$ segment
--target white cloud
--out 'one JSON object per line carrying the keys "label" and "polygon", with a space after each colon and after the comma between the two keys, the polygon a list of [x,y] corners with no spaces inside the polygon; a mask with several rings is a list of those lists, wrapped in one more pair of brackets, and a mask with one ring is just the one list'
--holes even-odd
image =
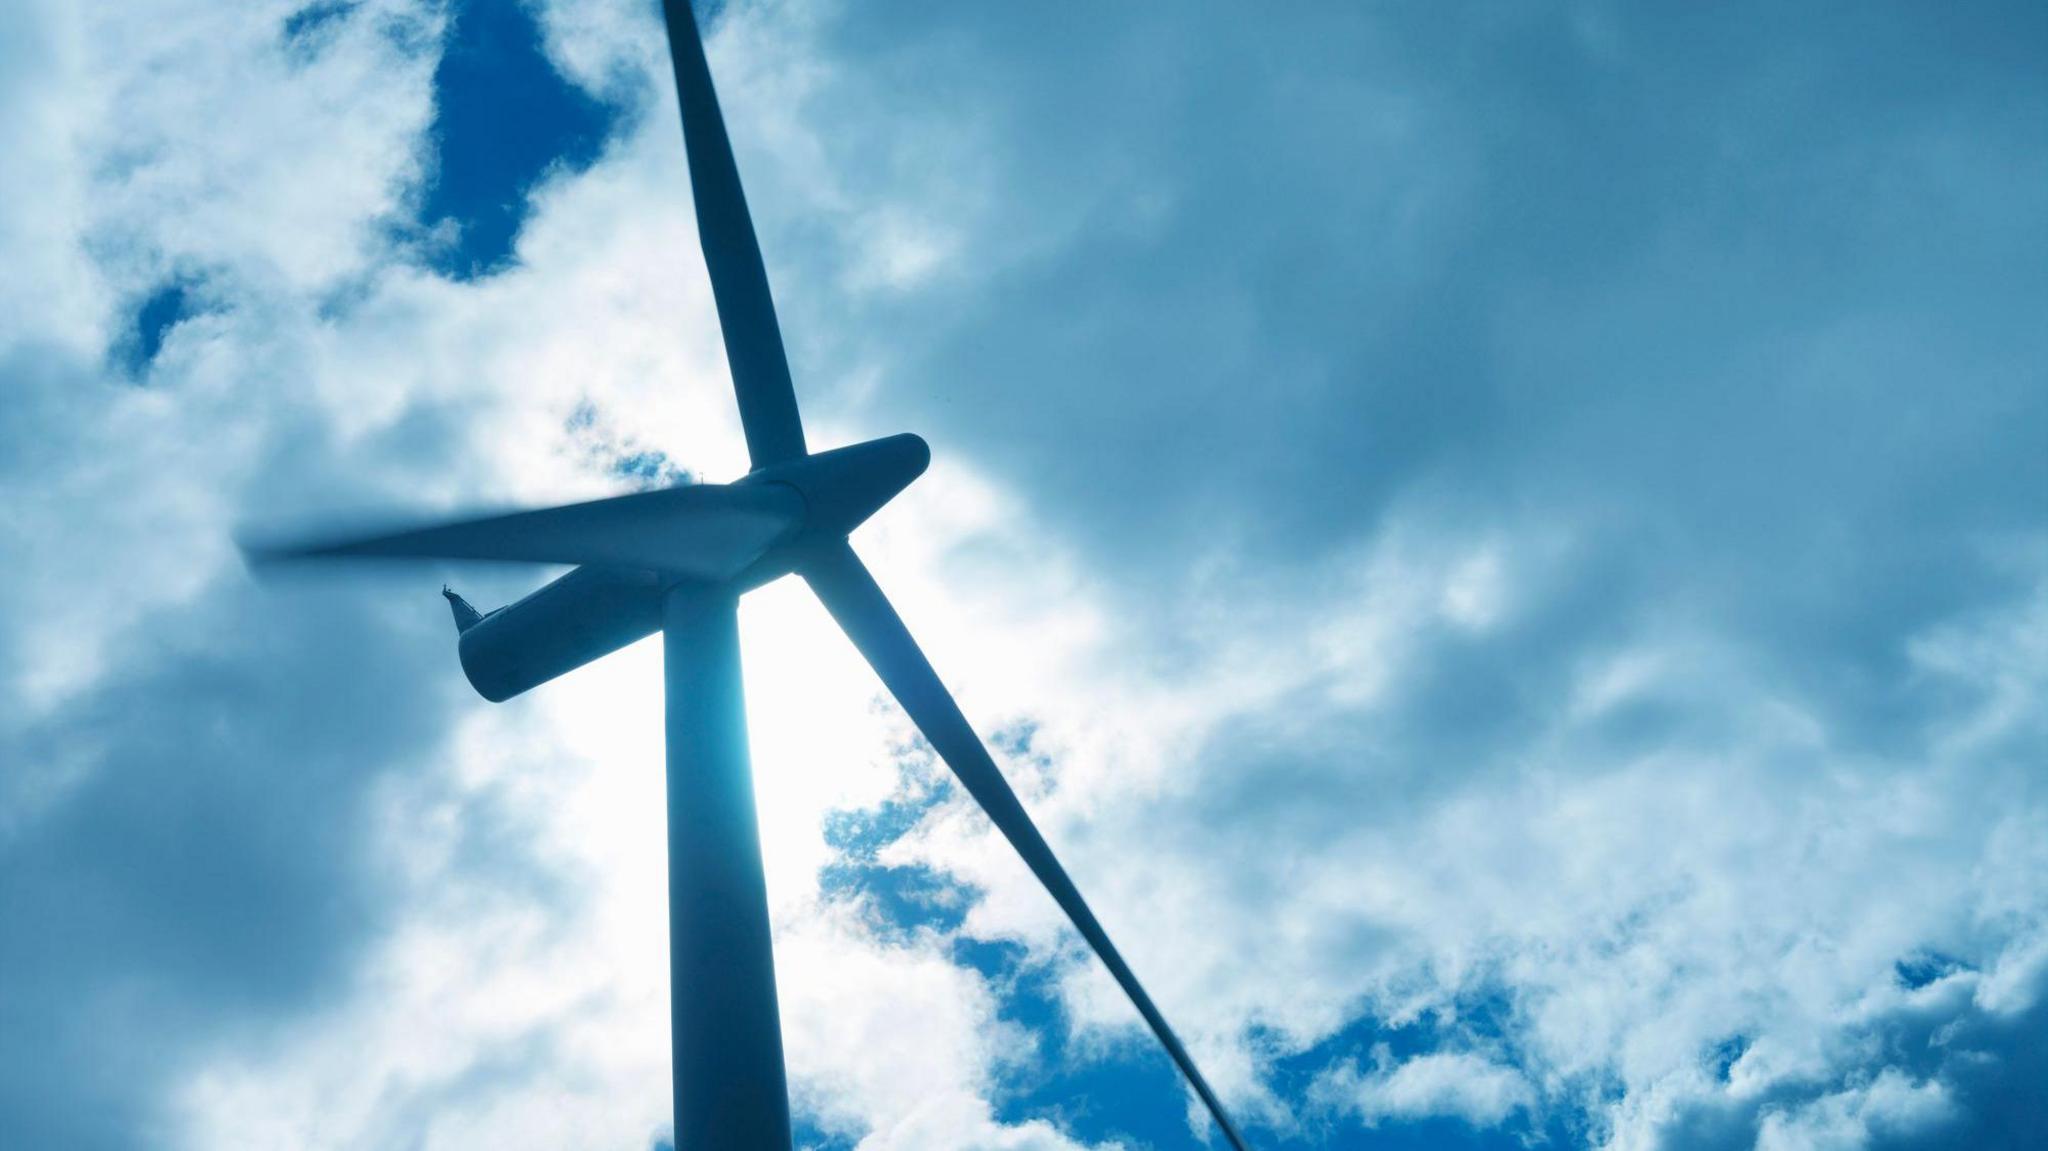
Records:
{"label": "white cloud", "polygon": [[1867,1146],[1871,1137],[1912,1135],[1952,1116],[1954,1103],[1939,1082],[1914,1083],[1894,1069],[1887,1069],[1867,1084],[1838,1091],[1789,1111],[1767,1110],[1756,1145],[1759,1151],[1850,1151]]}
{"label": "white cloud", "polygon": [[[1109,675],[1034,684],[1058,787],[1032,802],[1050,837],[1177,1025],[1211,1047],[1254,1026],[1278,1030],[1284,1051],[1311,1047],[1362,1015],[1399,1028],[1426,1017],[1456,1036],[1462,1002],[1499,997],[1510,1010],[1483,1035],[1508,1044],[1519,1072],[1462,1056],[1432,1056],[1351,1080],[1359,1115],[1401,1116],[1429,1106],[1494,1124],[1515,1108],[1591,1106],[1608,1146],[1647,1147],[1692,1108],[1806,1092],[1871,1060],[1870,1030],[1922,1007],[1896,983],[1895,965],[1928,948],[1995,972],[1977,999],[2024,1010],[2039,984],[2039,870],[2021,860],[2040,840],[2022,769],[1995,757],[1881,762],[1832,746],[1830,731],[1741,653],[1688,634],[1640,642],[1625,659],[1628,685],[1605,671],[1599,706],[1562,706],[1509,761],[1458,764],[1444,779],[1410,775],[1375,755],[1370,740],[1396,737],[1374,718],[1403,705],[1374,692],[1322,706],[1297,686],[1323,661],[1291,660],[1329,634],[1305,618],[1299,630],[1262,625],[1258,645],[1225,638],[1172,671],[1173,690],[1205,708],[1146,708],[1144,679],[1131,680],[1101,647],[1084,643],[1063,666],[1119,668]],[[1130,1035],[1137,1023],[1118,993],[1061,939],[1047,902],[970,813],[942,808],[896,851],[988,891],[966,920],[969,933],[1020,940],[1078,967],[1063,986],[1078,1023]],[[1678,699],[1712,737],[1698,752],[1611,746],[1602,725],[1644,692]],[[1431,643],[1409,640],[1400,600],[1365,598],[1383,613],[1347,625],[1384,684],[1428,674]],[[1262,745],[1263,715],[1274,708],[1357,733],[1365,742]],[[1255,1047],[1215,1072],[1239,1106],[1273,1114]],[[1977,632],[1985,643],[2029,632],[2002,615]],[[1721,1081],[1711,1062],[1731,1040],[1742,1053]],[[1238,601],[1230,611],[1254,619],[1278,606]],[[1984,707],[2006,712],[2009,686],[1986,694]],[[1596,1101],[1611,1076],[1623,1086],[1619,1101]],[[1149,744],[1167,764],[1130,763]],[[1818,1116],[1847,1105],[1813,1101]]]}
{"label": "white cloud", "polygon": [[1459,1118],[1479,1128],[1496,1127],[1513,1112],[1532,1105],[1535,1094],[1518,1071],[1472,1054],[1460,1052],[1424,1054],[1396,1062],[1383,1044],[1374,1051],[1375,1068],[1363,1073],[1356,1063],[1344,1063],[1320,1076],[1310,1092],[1311,1099],[1356,1114],[1371,1125],[1386,1119]]}

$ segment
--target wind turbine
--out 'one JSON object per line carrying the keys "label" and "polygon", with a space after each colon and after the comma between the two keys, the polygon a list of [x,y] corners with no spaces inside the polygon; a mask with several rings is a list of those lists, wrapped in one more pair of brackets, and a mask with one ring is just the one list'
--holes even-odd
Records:
{"label": "wind turbine", "polygon": [[663,0],[700,236],[753,469],[733,484],[693,484],[564,506],[466,519],[381,534],[248,547],[254,563],[341,557],[393,557],[581,564],[523,599],[485,615],[444,587],[457,620],[460,662],[474,688],[492,702],[504,700],[660,630],[664,644],[675,1137],[678,1151],[790,1148],[791,1137],[766,898],[747,747],[736,607],[741,594],[791,573],[804,579],[938,754],[1051,895],[1129,997],[1236,1151],[1247,1146],[1202,1074],[1106,934],[878,585],[849,545],[847,535],[924,471],[930,454],[922,438],[905,433],[818,453],[807,449],[762,259],[689,0]]}

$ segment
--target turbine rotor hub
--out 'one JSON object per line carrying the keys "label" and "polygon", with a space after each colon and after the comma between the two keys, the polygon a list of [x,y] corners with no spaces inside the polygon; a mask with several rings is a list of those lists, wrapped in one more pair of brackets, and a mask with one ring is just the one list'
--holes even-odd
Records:
{"label": "turbine rotor hub", "polygon": [[804,527],[790,543],[800,545],[815,539],[842,539],[918,478],[930,464],[930,450],[923,438],[905,433],[842,447],[758,469],[741,479],[738,484],[780,483],[797,491],[805,503]]}

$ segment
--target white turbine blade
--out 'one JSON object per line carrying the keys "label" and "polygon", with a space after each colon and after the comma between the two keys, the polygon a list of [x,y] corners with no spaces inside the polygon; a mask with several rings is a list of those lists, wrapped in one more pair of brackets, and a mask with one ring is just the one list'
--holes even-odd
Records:
{"label": "white turbine blade", "polygon": [[702,580],[729,579],[801,525],[803,500],[793,489],[777,484],[746,485],[688,485],[558,507],[469,518],[406,529],[286,542],[244,543],[244,550],[253,564],[335,558],[393,558],[454,559],[593,565],[654,570]]}
{"label": "white turbine blade", "polygon": [[1243,1138],[1192,1059],[1101,926],[878,585],[848,544],[842,541],[807,558],[798,570],[941,758],[1031,870],[1120,985],[1236,1151],[1248,1151]]}
{"label": "white turbine blade", "polygon": [[701,245],[711,283],[745,435],[755,469],[805,456],[806,445],[767,277],[690,0],[665,0],[666,26],[684,130],[687,159]]}

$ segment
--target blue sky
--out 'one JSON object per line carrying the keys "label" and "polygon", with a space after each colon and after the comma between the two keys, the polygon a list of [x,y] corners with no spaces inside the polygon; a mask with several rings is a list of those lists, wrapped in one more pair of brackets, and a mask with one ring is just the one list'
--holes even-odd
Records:
{"label": "blue sky", "polygon": [[[815,445],[916,430],[934,445],[932,472],[855,538],[1102,916],[1260,1147],[2020,1148],[2044,1122],[2048,891],[2048,18],[2038,5],[1429,6],[961,5],[729,0],[710,21],[709,44]],[[377,509],[553,502],[744,469],[653,7],[642,0],[31,3],[0,8],[0,549],[0,1144],[40,1147],[657,1147],[668,1122],[657,651],[644,644],[502,707],[475,699],[456,668],[441,579],[494,606],[539,576],[466,568],[250,581],[230,543],[237,527]],[[746,604],[748,695],[800,1144],[867,1151],[1201,1147],[1206,1132],[1135,1017],[800,589],[775,585]]]}

